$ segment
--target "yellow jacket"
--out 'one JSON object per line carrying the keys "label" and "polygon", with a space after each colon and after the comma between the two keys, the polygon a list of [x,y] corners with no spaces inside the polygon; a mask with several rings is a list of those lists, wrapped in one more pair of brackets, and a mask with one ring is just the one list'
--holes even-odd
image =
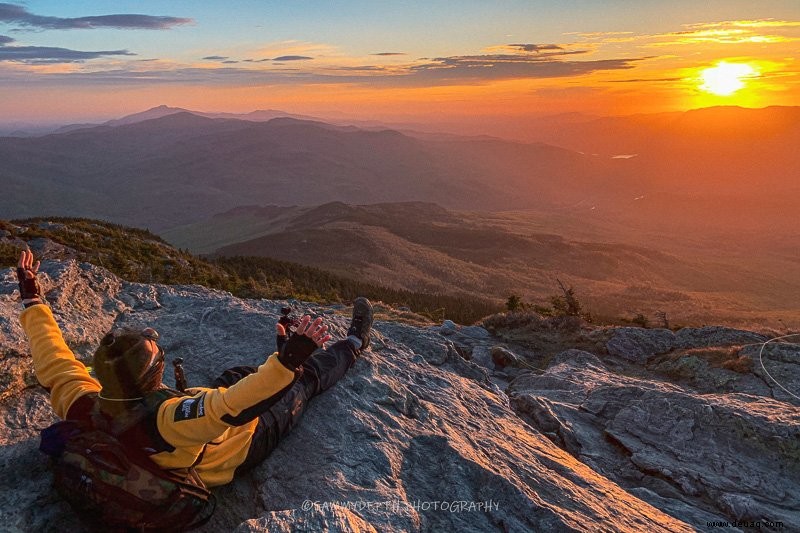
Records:
{"label": "yellow jacket", "polygon": [[[208,486],[222,485],[231,481],[235,470],[245,459],[260,414],[272,396],[277,397],[294,383],[296,374],[278,362],[276,351],[259,367],[257,372],[247,376],[229,388],[214,389],[197,387],[190,389],[192,395],[168,399],[159,406],[155,421],[158,434],[165,444],[164,449],[150,456],[152,460],[164,469],[188,467],[194,464],[199,475]],[[34,305],[23,311],[20,317],[21,323],[29,339],[37,379],[50,393],[51,404],[59,417],[66,419],[71,407],[82,397],[97,394],[101,389],[99,382],[90,375],[84,364],[78,361],[66,344],[49,307],[45,305]]]}

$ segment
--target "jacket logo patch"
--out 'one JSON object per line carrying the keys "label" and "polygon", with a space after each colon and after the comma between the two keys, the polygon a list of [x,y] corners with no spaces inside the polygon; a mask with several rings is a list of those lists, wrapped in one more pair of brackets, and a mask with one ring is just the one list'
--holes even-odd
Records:
{"label": "jacket logo patch", "polygon": [[194,397],[183,400],[178,404],[174,414],[174,420],[175,422],[203,417],[205,414],[205,408],[204,403],[205,397],[205,393],[196,398]]}

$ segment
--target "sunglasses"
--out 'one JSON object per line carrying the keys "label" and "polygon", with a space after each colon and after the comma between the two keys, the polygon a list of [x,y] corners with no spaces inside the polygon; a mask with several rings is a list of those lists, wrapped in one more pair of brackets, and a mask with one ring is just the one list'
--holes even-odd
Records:
{"label": "sunglasses", "polygon": [[[151,341],[155,343],[159,351],[155,354],[151,355],[150,359],[147,365],[147,370],[151,369],[160,363],[163,363],[165,359],[165,353],[162,347],[156,343],[160,336],[158,332],[153,327],[146,327],[138,333],[142,338],[142,339]],[[118,337],[116,332],[114,331],[109,333],[102,339],[100,344],[104,346],[112,346],[116,341]]]}

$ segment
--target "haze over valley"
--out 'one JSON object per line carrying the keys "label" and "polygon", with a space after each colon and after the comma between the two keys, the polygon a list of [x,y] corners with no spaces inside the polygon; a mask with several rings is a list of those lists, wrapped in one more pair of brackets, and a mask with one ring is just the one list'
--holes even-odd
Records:
{"label": "haze over valley", "polygon": [[[551,144],[331,124],[271,111],[221,117],[162,106],[100,125],[79,125],[41,136],[0,138],[1,176],[8,193],[0,199],[0,211],[8,218],[57,215],[95,218],[155,230],[176,245],[200,253],[265,256],[301,263],[403,289],[477,295],[500,302],[513,292],[532,302],[544,302],[557,291],[556,277],[574,285],[596,315],[617,318],[665,311],[676,320],[696,324],[715,319],[738,324],[792,324],[800,295],[800,262],[796,261],[798,183],[785,177],[800,170],[798,152],[784,148],[800,141],[798,108],[714,108],[675,114],[594,119],[565,126],[557,116],[538,125]],[[37,195],[23,194],[31,182],[37,182]]]}

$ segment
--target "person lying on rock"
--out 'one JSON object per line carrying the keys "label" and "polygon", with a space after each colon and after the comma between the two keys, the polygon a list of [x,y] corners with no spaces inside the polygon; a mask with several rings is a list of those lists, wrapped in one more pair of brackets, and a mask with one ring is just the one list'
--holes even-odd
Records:
{"label": "person lying on rock", "polygon": [[[98,413],[125,429],[119,440],[147,451],[152,460],[163,469],[193,467],[208,487],[226,484],[237,474],[262,462],[300,418],[310,399],[331,387],[340,379],[369,345],[373,315],[371,303],[365,298],[355,299],[351,325],[346,338],[324,348],[331,337],[321,318],[312,321],[308,314],[301,318],[293,334],[260,367],[238,367],[228,370],[214,382],[214,388],[195,387],[188,389],[188,395],[175,391],[156,403],[146,401],[158,390],[160,399],[169,388],[161,382],[166,359],[164,351],[157,343],[159,337],[154,329],[114,329],[102,338],[93,358],[94,378],[67,346],[37,280],[39,265],[29,250],[21,254],[17,270],[23,307],[20,320],[29,341],[37,380],[48,390],[54,411],[62,419],[89,420]],[[145,414],[130,429],[123,426],[129,413]]]}

